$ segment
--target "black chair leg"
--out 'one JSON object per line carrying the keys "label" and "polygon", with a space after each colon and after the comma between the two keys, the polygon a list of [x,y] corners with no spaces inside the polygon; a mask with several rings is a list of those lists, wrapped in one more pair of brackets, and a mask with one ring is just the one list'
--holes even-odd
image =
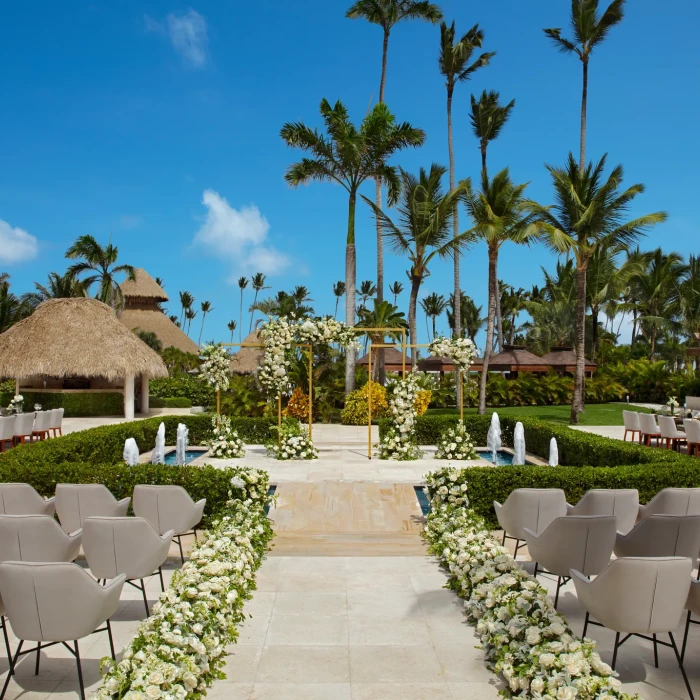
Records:
{"label": "black chair leg", "polygon": [[615,670],[618,649],[620,641],[620,634],[618,631],[616,634],[614,648],[613,656],[611,666],[612,670]]}
{"label": "black chair leg", "polygon": [[80,694],[81,700],[85,700],[85,696],[83,679],[79,649],[78,641],[75,639],[75,654],[77,666],[79,683]]}
{"label": "black chair leg", "polygon": [[557,580],[557,584],[555,598],[554,604],[554,608],[557,609],[558,605],[559,596],[561,585],[562,587],[562,577],[558,575]]}
{"label": "black chair leg", "polygon": [[504,529],[503,533],[502,542],[502,546],[505,546],[506,537],[506,533]]}
{"label": "black chair leg", "polygon": [[587,630],[589,622],[589,612],[587,611],[585,616],[585,620],[582,634],[582,638],[586,637]]}
{"label": "black chair leg", "polygon": [[536,579],[538,572],[538,562],[535,562],[534,570],[533,575]]}
{"label": "black chair leg", "polygon": [[111,655],[113,660],[116,661],[116,657],[113,639],[110,620],[109,621],[109,617],[106,621],[106,625],[108,636],[110,648]]}
{"label": "black chair leg", "polygon": [[163,593],[165,590],[164,585],[164,581],[163,576],[162,567],[159,567],[158,572],[159,574],[161,589]]}
{"label": "black chair leg", "polygon": [[21,650],[24,640],[20,640],[13,660],[10,661],[10,668],[11,672],[9,671],[2,690],[0,694],[0,700],[4,700],[3,699],[5,695],[11,678],[14,673],[14,669],[18,659],[20,655]]}
{"label": "black chair leg", "polygon": [[183,549],[182,545],[181,536],[178,536],[178,542],[182,565],[185,562],[184,557]]}
{"label": "black chair leg", "polygon": [[669,637],[678,663],[683,677],[684,682],[690,698],[690,700],[694,700],[694,696],[690,685],[684,668],[683,661],[680,655],[673,636],[671,632],[669,632]]}
{"label": "black chair leg", "polygon": [[141,588],[143,596],[145,606],[146,610],[146,616],[148,617],[150,614],[147,597],[145,585],[145,583],[143,579],[141,579]]}
{"label": "black chair leg", "polygon": [[41,646],[40,642],[37,642],[36,657],[35,671],[35,675],[39,675],[40,657],[40,652]]}
{"label": "black chair leg", "polygon": [[692,611],[688,610],[686,621],[685,629],[682,647],[681,656],[681,660],[684,660],[689,633],[689,630],[691,622],[691,612]]}
{"label": "black chair leg", "polygon": [[655,667],[658,668],[658,650],[657,637],[655,633],[653,635],[653,641],[654,657]]}
{"label": "black chair leg", "polygon": [[7,622],[6,618],[2,615],[1,621],[5,643],[7,653],[8,657],[9,671],[9,675],[14,675],[14,671],[13,658],[10,647],[9,638],[7,631]]}

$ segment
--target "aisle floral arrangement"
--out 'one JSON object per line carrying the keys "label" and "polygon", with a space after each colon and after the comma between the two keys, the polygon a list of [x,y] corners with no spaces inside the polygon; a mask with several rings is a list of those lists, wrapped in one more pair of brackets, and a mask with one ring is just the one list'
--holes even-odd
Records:
{"label": "aisle floral arrangement", "polygon": [[387,412],[390,422],[378,446],[380,459],[405,461],[418,459],[422,454],[416,443],[415,425],[416,415],[416,398],[421,390],[416,373],[408,373],[405,378],[392,379],[387,386],[388,408]]}
{"label": "aisle floral arrangement", "polygon": [[215,391],[224,391],[228,389],[230,381],[230,356],[226,348],[219,344],[214,345],[208,345],[203,348],[201,355],[202,362],[199,369],[200,371],[199,375],[200,379],[213,387]]}
{"label": "aisle floral arrangement", "polygon": [[462,460],[473,460],[478,458],[475,446],[463,423],[459,422],[456,426],[447,428],[440,436],[435,455],[435,459]]}
{"label": "aisle floral arrangement", "polygon": [[206,441],[205,444],[209,449],[210,457],[228,459],[245,457],[245,451],[244,443],[239,437],[237,433],[231,426],[231,421],[228,416],[217,414],[212,419],[212,438]]}
{"label": "aisle floral arrangement", "polygon": [[308,429],[303,427],[295,420],[285,420],[280,429],[280,439],[268,442],[266,448],[268,456],[272,457],[279,460],[310,460],[318,458],[318,452],[312,443]]}
{"label": "aisle floral arrangement", "polygon": [[428,516],[424,534],[431,552],[450,573],[447,587],[465,599],[465,615],[475,626],[490,669],[501,675],[507,684],[502,694],[507,697],[566,700],[629,700],[611,668],[599,658],[593,640],[576,638],[562,616],[554,608],[545,588],[514,561],[509,551],[493,538],[481,517],[469,510],[467,495],[457,483],[458,471],[429,475],[427,489],[433,510]]}
{"label": "aisle floral arrangement", "polygon": [[124,652],[121,662],[115,664],[110,658],[103,659],[102,665],[106,672],[102,685],[95,696],[99,700],[144,700],[201,698],[214,680],[224,678],[226,647],[237,640],[239,624],[245,619],[243,607],[255,588],[255,574],[274,535],[264,509],[268,502],[268,473],[252,469],[239,469],[232,478],[226,514],[198,537],[189,559],[174,575],[168,589],[154,606],[152,614],[140,625],[137,635]]}
{"label": "aisle floral arrangement", "polygon": [[450,339],[440,336],[433,339],[430,343],[428,349],[431,356],[439,357],[437,356],[449,357],[453,362],[457,369],[464,371],[468,369],[473,363],[474,358],[477,356],[478,351],[474,343],[468,338],[462,338]]}

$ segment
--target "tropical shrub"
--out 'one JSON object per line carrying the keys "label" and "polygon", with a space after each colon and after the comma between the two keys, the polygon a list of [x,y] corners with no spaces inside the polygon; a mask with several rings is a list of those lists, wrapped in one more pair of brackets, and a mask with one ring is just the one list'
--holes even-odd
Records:
{"label": "tropical shrub", "polygon": [[293,392],[283,415],[294,418],[302,422],[309,423],[309,396],[300,387],[296,387]]}
{"label": "tropical shrub", "polygon": [[192,402],[189,398],[183,397],[154,398],[149,398],[149,402],[150,408],[192,408]]}
{"label": "tropical shrub", "polygon": [[230,377],[228,390],[221,393],[221,412],[231,416],[257,417],[270,414],[270,404],[256,383],[254,375],[239,375],[235,374]]}
{"label": "tropical shrub", "polygon": [[600,371],[600,376],[618,383],[626,388],[631,401],[644,402],[664,403],[669,395],[677,396],[683,402],[687,395],[700,396],[700,372],[669,372],[664,361],[651,361],[639,358],[607,365]]}
{"label": "tropical shrub", "polygon": [[363,387],[350,393],[346,400],[345,406],[341,413],[341,422],[345,425],[366,425],[368,422],[368,397],[371,383],[372,413],[373,419],[382,417],[387,415],[388,405],[386,388],[377,382],[370,380]]}
{"label": "tropical shrub", "polygon": [[417,416],[421,416],[425,414],[432,400],[432,390],[426,389],[422,389],[418,391],[414,404],[415,411]]}
{"label": "tropical shrub", "polygon": [[151,397],[160,398],[167,398],[182,397],[190,399],[193,406],[212,406],[215,404],[216,394],[215,390],[210,386],[190,375],[182,375],[178,376],[152,380],[149,385],[149,392]]}

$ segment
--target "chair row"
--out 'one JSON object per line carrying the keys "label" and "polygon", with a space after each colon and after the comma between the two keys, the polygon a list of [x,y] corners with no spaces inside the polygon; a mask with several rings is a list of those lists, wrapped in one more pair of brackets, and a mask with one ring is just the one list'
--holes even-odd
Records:
{"label": "chair row", "polygon": [[657,445],[665,444],[666,448],[679,448],[681,444],[687,444],[688,454],[700,456],[700,420],[694,419],[683,419],[684,432],[679,430],[673,417],[669,416],[659,415],[658,420],[653,414],[628,411],[623,411],[624,431],[623,439],[626,441],[629,433],[632,441],[638,437],[640,443],[651,446],[651,441],[655,440]]}
{"label": "chair row", "polygon": [[39,440],[43,440],[49,437],[55,437],[62,434],[62,425],[64,413],[64,407],[35,413],[22,413],[14,416],[0,417],[0,452],[4,451],[5,443],[11,441],[12,445]]}

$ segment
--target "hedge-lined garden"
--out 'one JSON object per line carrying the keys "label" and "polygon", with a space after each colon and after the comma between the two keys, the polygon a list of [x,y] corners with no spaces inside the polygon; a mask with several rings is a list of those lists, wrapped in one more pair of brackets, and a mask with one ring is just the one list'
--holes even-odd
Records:
{"label": "hedge-lined garden", "polygon": [[[68,393],[33,391],[22,389],[26,409],[31,410],[36,403],[40,404],[43,410],[47,410],[64,407],[64,417],[108,416],[123,415],[124,411],[124,398],[121,392]],[[10,393],[0,393],[0,406],[7,406],[14,395],[14,387]]]}

